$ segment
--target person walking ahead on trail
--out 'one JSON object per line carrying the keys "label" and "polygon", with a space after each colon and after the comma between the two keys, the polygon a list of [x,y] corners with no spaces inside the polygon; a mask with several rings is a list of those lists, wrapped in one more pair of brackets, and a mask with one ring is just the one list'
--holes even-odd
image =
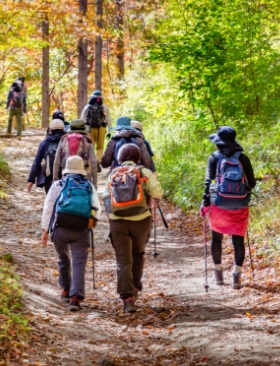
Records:
{"label": "person walking ahead on trail", "polygon": [[[101,172],[100,163],[101,158],[103,154],[104,146],[105,135],[109,140],[110,136],[110,129],[112,126],[111,115],[108,106],[103,103],[104,97],[103,99],[101,91],[95,90],[90,97],[89,102],[84,108],[81,114],[81,119],[85,121],[88,126],[90,126],[90,131],[91,137],[93,141],[96,146],[96,153],[98,165],[98,172]],[[108,129],[107,136],[106,133],[106,126]]]}
{"label": "person walking ahead on trail", "polygon": [[97,189],[97,165],[96,158],[93,147],[92,141],[87,133],[86,126],[84,120],[77,119],[71,122],[70,127],[66,135],[62,137],[57,149],[54,163],[53,176],[54,180],[57,180],[59,177],[59,172],[61,168],[64,169],[65,167],[66,161],[69,156],[76,155],[82,157],[87,174],[90,180],[90,176],[93,184]]}
{"label": "person walking ahead on trail", "polygon": [[151,159],[151,166],[150,168],[152,172],[156,172],[156,170],[154,162],[152,158],[154,155],[154,154],[151,147],[149,142],[146,140],[143,134],[143,125],[139,121],[133,120],[131,122],[131,126],[138,130],[141,134],[144,140],[144,142],[150,155]]}
{"label": "person walking ahead on trail", "polygon": [[[121,165],[119,168],[114,169],[108,178],[104,196],[104,202],[106,206],[106,212],[109,213],[110,231],[110,239],[116,255],[117,271],[117,291],[123,303],[123,307],[126,312],[132,312],[136,311],[135,302],[138,296],[138,292],[142,290],[142,278],[144,263],[145,246],[149,238],[152,224],[151,214],[149,208],[149,200],[148,196],[156,198],[161,198],[163,191],[159,182],[150,170],[142,166],[137,165],[141,158],[140,150],[135,144],[129,143],[122,146],[118,153],[118,160]],[[124,193],[122,188],[122,184],[127,188]],[[110,196],[110,202],[108,208],[108,192]]]}
{"label": "person walking ahead on trail", "polygon": [[108,168],[109,166],[111,171],[115,167],[119,166],[119,164],[117,156],[121,146],[127,143],[132,143],[138,146],[140,150],[141,154],[141,162],[146,168],[151,169],[151,158],[146,146],[144,142],[143,136],[138,130],[131,126],[131,119],[126,116],[122,116],[117,119],[116,124],[116,131],[109,142],[107,146],[104,154],[101,160],[101,164],[103,168]]}
{"label": "person walking ahead on trail", "polygon": [[228,126],[224,126],[219,128],[216,134],[209,135],[211,142],[215,144],[218,150],[209,157],[206,171],[205,188],[201,210],[202,217],[209,211],[210,223],[212,234],[211,251],[214,264],[214,279],[217,285],[223,285],[223,270],[221,258],[222,254],[222,244],[223,234],[227,234],[232,235],[232,240],[234,248],[234,266],[231,278],[231,287],[235,289],[240,289],[241,285],[241,275],[245,254],[244,237],[247,231],[249,216],[249,210],[248,205],[251,190],[255,187],[256,183],[250,160],[243,152],[243,149],[235,139],[236,133],[234,129]]}
{"label": "person walking ahead on trail", "polygon": [[21,137],[22,127],[22,117],[23,113],[26,113],[26,98],[24,93],[22,92],[18,83],[14,82],[12,85],[7,98],[7,109],[9,109],[9,114],[7,132],[8,135],[11,135],[12,125],[13,116],[15,116],[17,121],[17,137],[20,141]]}
{"label": "person walking ahead on trail", "polygon": [[[49,133],[46,137],[40,144],[38,149],[29,174],[27,187],[28,192],[30,192],[33,185],[36,182],[37,187],[44,188],[47,194],[51,186],[53,179],[53,169],[55,156],[57,148],[61,138],[64,134],[64,124],[60,119],[55,119],[50,122],[49,128]],[[61,178],[61,171],[58,172],[58,177]]]}
{"label": "person walking ahead on trail", "polygon": [[[101,207],[97,193],[94,187],[85,177],[87,173],[84,168],[84,161],[78,156],[72,156],[67,159],[65,168],[63,171],[64,179],[55,182],[51,187],[45,200],[41,224],[42,228],[42,244],[47,245],[49,228],[52,235],[52,240],[58,256],[59,278],[59,283],[62,289],[61,298],[64,302],[70,302],[70,311],[76,311],[80,309],[80,303],[85,297],[85,274],[88,251],[90,244],[90,234],[89,227],[94,227],[101,214]],[[70,262],[69,249],[71,250],[72,256],[72,277],[71,274],[71,266]]]}

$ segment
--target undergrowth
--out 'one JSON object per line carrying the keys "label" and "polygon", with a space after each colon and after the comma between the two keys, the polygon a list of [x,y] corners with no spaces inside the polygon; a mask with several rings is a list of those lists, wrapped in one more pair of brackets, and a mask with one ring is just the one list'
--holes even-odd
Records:
{"label": "undergrowth", "polygon": [[22,302],[22,291],[20,286],[18,277],[13,268],[13,259],[12,254],[8,253],[0,256],[0,359],[8,359],[12,353],[17,353],[17,348],[21,348],[21,345],[29,338],[29,330],[27,318],[21,314],[20,309]]}
{"label": "undergrowth", "polygon": [[10,169],[8,164],[5,160],[3,156],[4,155],[0,153],[0,199],[6,199],[8,198],[7,191],[7,182],[9,181],[10,177]]}

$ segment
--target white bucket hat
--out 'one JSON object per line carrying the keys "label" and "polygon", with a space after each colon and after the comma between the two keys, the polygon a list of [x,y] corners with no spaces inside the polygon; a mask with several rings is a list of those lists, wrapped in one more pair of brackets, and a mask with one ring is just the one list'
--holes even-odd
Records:
{"label": "white bucket hat", "polygon": [[57,129],[63,129],[64,131],[65,126],[62,120],[58,119],[53,119],[50,123],[49,128],[50,130]]}
{"label": "white bucket hat", "polygon": [[141,122],[135,120],[131,120],[131,126],[137,129],[142,131],[143,127],[142,123],[139,123]]}
{"label": "white bucket hat", "polygon": [[68,174],[80,174],[84,176],[88,175],[84,168],[84,163],[83,159],[79,156],[75,155],[72,156],[71,156],[66,160],[66,164],[65,168],[62,172],[63,175]]}

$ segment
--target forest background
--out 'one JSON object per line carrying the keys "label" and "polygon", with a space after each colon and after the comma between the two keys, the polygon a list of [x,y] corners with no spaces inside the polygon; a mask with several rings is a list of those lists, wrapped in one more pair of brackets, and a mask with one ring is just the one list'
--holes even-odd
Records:
{"label": "forest background", "polygon": [[[143,123],[145,135],[154,149],[159,178],[164,187],[166,196],[185,210],[198,209],[201,201],[207,157],[214,149],[208,138],[220,125],[230,125],[236,129],[239,141],[252,161],[255,173],[259,180],[253,204],[258,204],[252,210],[252,226],[256,239],[263,243],[258,251],[261,256],[264,249],[267,257],[273,256],[280,251],[280,239],[278,219],[280,207],[277,195],[279,184],[278,180],[280,124],[279,120],[280,110],[280,0],[251,1],[247,0],[148,0],[144,2],[132,0],[100,0],[96,2],[67,0],[0,0],[0,98],[2,110],[0,122],[3,129],[7,125],[6,98],[10,85],[19,76],[24,76],[28,89],[27,126],[40,127],[46,118],[50,121],[51,114],[55,109],[63,110],[68,121],[76,118],[93,90],[101,88],[114,120],[121,115],[127,115]],[[84,49],[86,64],[86,84],[81,84],[80,74],[83,67],[80,55]],[[101,47],[101,67],[97,61],[97,47]],[[48,64],[47,78],[43,71],[46,60]],[[44,94],[50,104],[44,107]]]}

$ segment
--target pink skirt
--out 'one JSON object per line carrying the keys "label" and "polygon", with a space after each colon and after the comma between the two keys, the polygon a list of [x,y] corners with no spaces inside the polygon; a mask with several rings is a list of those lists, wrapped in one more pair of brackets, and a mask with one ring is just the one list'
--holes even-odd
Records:
{"label": "pink skirt", "polygon": [[248,207],[235,210],[225,210],[218,207],[214,205],[211,205],[210,208],[209,218],[210,222],[210,229],[223,234],[245,236],[248,227],[249,217],[249,209]]}

